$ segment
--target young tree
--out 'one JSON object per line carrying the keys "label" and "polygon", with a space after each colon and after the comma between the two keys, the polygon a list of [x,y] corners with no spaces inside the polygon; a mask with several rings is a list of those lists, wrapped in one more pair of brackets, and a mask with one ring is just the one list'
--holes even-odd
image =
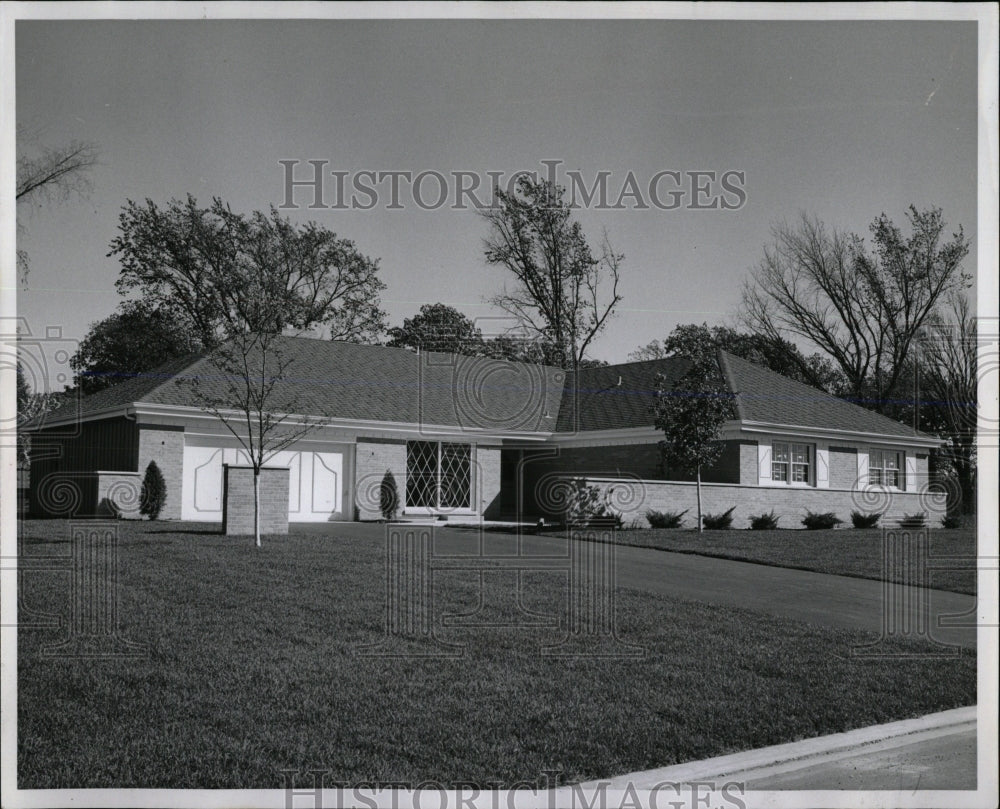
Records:
{"label": "young tree", "polygon": [[664,377],[657,374],[657,399],[654,408],[654,426],[664,431],[665,439],[659,443],[665,460],[682,471],[696,475],[698,531],[703,532],[701,480],[701,468],[717,461],[724,447],[719,440],[719,432],[725,421],[734,417],[733,396],[722,379],[717,359],[695,361],[685,374],[671,387],[666,387]]}
{"label": "young tree", "polygon": [[[906,237],[884,213],[871,224],[872,245],[870,250],[860,237],[827,230],[820,221],[803,215],[797,226],[779,225],[773,229],[774,241],[744,287],[742,317],[753,333],[780,340],[787,334],[815,345],[834,362],[846,379],[847,394],[863,404],[874,392],[876,409],[883,410],[885,394],[895,391],[907,357],[924,324],[947,294],[968,284],[969,277],[960,268],[970,246],[961,229],[944,242],[944,222],[941,209],[918,210],[911,205],[906,215],[912,233]],[[799,361],[800,371],[809,378],[816,371]]]}
{"label": "young tree", "polygon": [[[253,470],[254,500],[254,539],[256,547],[261,547],[260,518],[260,471],[273,457],[328,421],[326,417],[300,415],[304,409],[286,383],[294,361],[287,349],[289,339],[274,331],[248,328],[240,333],[235,333],[209,353],[207,372],[184,380],[191,388],[202,409],[216,417],[240,444]],[[265,324],[278,315],[281,297],[275,297],[269,302],[262,291],[260,309],[276,310],[265,316]]]}
{"label": "young tree", "polygon": [[[191,324],[200,343],[210,349],[250,325],[276,331],[286,328],[299,331],[321,326],[332,339],[368,342],[384,330],[384,312],[380,309],[379,296],[386,286],[378,279],[378,262],[361,254],[353,243],[312,222],[297,226],[271,206],[269,213],[257,211],[249,215],[237,213],[217,197],[208,208],[200,208],[190,194],[183,203],[174,199],[163,209],[148,199],[143,206],[130,200],[120,213],[119,234],[112,242],[109,256],[118,256],[122,265],[116,288],[123,294],[137,292],[155,308],[168,307],[180,312]],[[264,308],[274,322],[264,323],[258,302],[244,290],[259,287],[261,273],[270,276],[267,289],[280,290],[295,304],[287,311]]]}
{"label": "young tree", "polygon": [[[90,189],[89,172],[97,163],[97,150],[93,143],[74,141],[59,147],[46,147],[41,145],[37,136],[19,124],[17,128],[16,201],[19,215],[24,208],[38,207],[55,200],[63,200],[74,194],[86,194]],[[17,264],[22,285],[26,285],[29,268],[28,255],[20,248],[17,252]],[[19,220],[18,228],[24,227]]]}
{"label": "young tree", "polygon": [[621,299],[618,289],[620,266],[625,256],[614,252],[605,233],[599,254],[595,256],[583,233],[581,225],[572,220],[572,210],[564,199],[565,189],[548,181],[522,177],[517,184],[516,193],[496,190],[496,205],[481,212],[492,230],[484,245],[487,263],[505,268],[513,275],[513,284],[494,297],[492,303],[510,314],[530,332],[555,346],[557,364],[569,369],[580,366],[594,338],[601,333]]}
{"label": "young tree", "polygon": [[388,329],[388,346],[478,356],[484,354],[484,343],[482,334],[473,321],[457,310],[442,303],[421,305],[419,313],[412,318],[405,318],[402,326]]}
{"label": "young tree", "polygon": [[75,373],[75,383],[82,393],[89,394],[152,369],[167,361],[200,351],[203,347],[189,324],[177,311],[162,306],[156,307],[146,301],[127,301],[122,303],[117,312],[93,324],[69,362]]}

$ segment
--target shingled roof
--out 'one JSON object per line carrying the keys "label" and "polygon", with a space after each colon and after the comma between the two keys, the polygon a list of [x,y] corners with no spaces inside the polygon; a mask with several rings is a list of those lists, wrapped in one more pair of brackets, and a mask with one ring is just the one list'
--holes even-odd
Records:
{"label": "shingled roof", "polygon": [[726,352],[719,352],[720,363],[731,390],[738,394],[736,399],[741,421],[850,431],[900,437],[928,436],[906,425],[862,407],[823,392]]}
{"label": "shingled roof", "polygon": [[[557,368],[435,352],[416,353],[409,350],[299,337],[280,337],[272,355],[280,355],[284,369],[271,401],[275,411],[353,420],[455,426],[464,429],[508,430],[552,432],[562,393],[564,373]],[[45,417],[51,422],[78,414],[82,417],[134,404],[198,407],[202,401],[195,393],[192,383],[196,381],[202,396],[224,395],[227,379],[208,355],[198,355],[171,362],[74,402]]]}
{"label": "shingled roof", "polygon": [[[721,380],[735,396],[737,414],[740,421],[787,426],[840,430],[899,437],[927,436],[901,423],[791,379],[726,352],[719,351],[716,356]],[[652,425],[651,408],[655,402],[656,376],[662,374],[668,387],[676,386],[692,363],[685,358],[666,358],[579,370],[579,384],[574,387],[574,375],[568,375],[558,423],[558,431],[583,431],[648,427]]]}
{"label": "shingled roof", "polygon": [[[581,369],[575,375],[553,367],[432,352],[415,353],[410,350],[297,337],[282,337],[277,346],[288,364],[274,397],[274,410],[351,420],[432,425],[511,432],[572,432],[651,427],[657,374],[662,374],[668,386],[676,385],[692,364],[688,358],[668,358]],[[925,436],[908,426],[822,392],[730,354],[718,352],[719,377],[736,396],[738,418],[744,422],[839,430],[899,437]],[[197,355],[174,361],[69,404],[30,426],[37,428],[64,418],[87,417],[137,404],[199,407],[191,382],[195,379],[205,393],[223,393],[225,379],[208,355]]]}

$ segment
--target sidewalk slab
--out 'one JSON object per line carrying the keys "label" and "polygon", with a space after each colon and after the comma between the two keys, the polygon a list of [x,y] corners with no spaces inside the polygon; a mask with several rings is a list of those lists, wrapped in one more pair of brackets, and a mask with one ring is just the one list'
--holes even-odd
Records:
{"label": "sidewalk slab", "polygon": [[[630,774],[585,784],[583,788],[596,788],[598,784],[608,784],[610,789],[624,789],[630,784],[637,789],[651,789],[662,782],[725,781],[743,781],[749,789],[765,790],[838,789],[898,789],[902,775],[909,789],[976,789],[976,706],[968,706],[925,716],[809,739]],[[933,772],[933,762],[941,762],[943,767]]]}

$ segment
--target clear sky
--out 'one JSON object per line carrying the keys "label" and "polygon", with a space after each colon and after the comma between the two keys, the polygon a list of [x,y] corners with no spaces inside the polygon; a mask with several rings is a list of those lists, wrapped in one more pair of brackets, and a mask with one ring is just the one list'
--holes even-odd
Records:
{"label": "clear sky", "polygon": [[[92,141],[101,149],[90,196],[24,214],[20,244],[31,256],[30,289],[19,294],[18,308],[34,329],[57,324],[73,339],[116,308],[117,262],[105,256],[126,199],[221,196],[241,211],[283,202],[281,159],[328,160],[330,170],[473,172],[539,170],[541,160],[557,160],[591,180],[603,169],[615,194],[629,170],[644,182],[660,171],[745,171],[746,203],[738,210],[581,210],[585,230],[596,242],[603,228],[624,255],[621,308],[592,353],[609,361],[624,361],[629,351],[687,322],[731,323],[745,274],[760,256],[772,223],[807,210],[832,225],[861,232],[883,210],[900,223],[907,204],[941,206],[948,222],[976,235],[976,31],[974,23],[934,22],[268,21],[17,22],[17,119],[53,146],[74,139]],[[391,324],[413,314],[422,303],[446,302],[475,318],[497,314],[484,302],[504,278],[482,258],[486,224],[471,210],[389,210],[382,202],[372,210],[300,210],[292,218],[314,218],[380,260]]]}

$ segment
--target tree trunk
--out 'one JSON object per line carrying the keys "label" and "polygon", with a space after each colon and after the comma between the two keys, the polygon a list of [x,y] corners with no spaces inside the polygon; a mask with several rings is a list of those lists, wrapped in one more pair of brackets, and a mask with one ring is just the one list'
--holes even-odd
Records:
{"label": "tree trunk", "polygon": [[699,534],[703,532],[702,507],[701,487],[700,466],[699,464],[696,469],[696,480],[697,502],[697,510],[698,530]]}
{"label": "tree trunk", "polygon": [[254,528],[255,544],[258,548],[262,546],[260,527],[260,472],[256,468],[254,471]]}

